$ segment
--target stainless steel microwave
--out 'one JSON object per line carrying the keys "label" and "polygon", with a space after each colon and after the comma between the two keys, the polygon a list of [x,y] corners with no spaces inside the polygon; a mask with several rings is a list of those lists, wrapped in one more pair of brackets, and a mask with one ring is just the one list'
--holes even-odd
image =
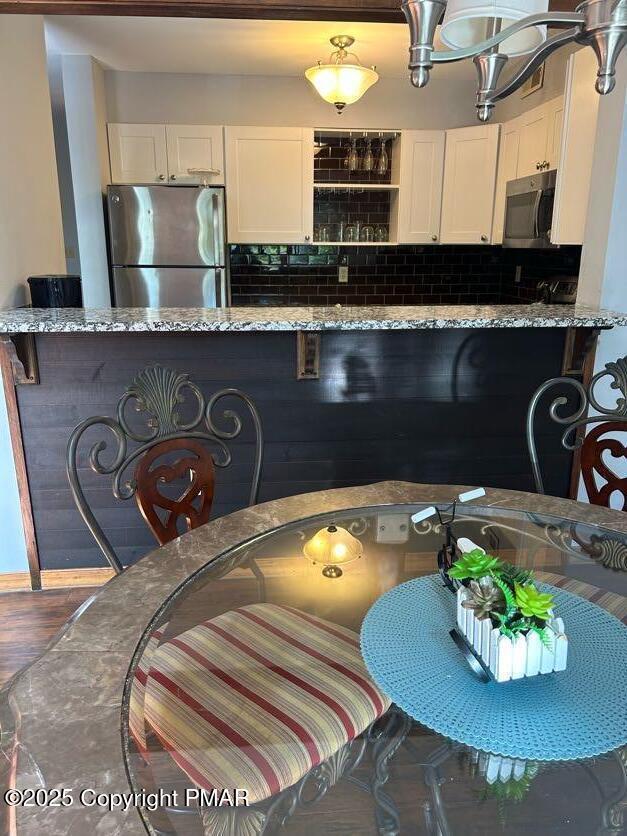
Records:
{"label": "stainless steel microwave", "polygon": [[506,185],[505,218],[504,223],[503,246],[511,248],[548,248],[556,246],[550,241],[554,203],[557,170],[551,170],[527,177],[509,181]]}

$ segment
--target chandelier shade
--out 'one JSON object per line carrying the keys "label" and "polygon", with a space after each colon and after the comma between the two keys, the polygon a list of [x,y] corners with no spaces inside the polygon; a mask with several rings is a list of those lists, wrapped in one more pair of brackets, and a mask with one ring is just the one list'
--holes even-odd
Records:
{"label": "chandelier shade", "polygon": [[[321,98],[335,106],[339,113],[345,107],[359,100],[369,88],[377,82],[379,77],[376,69],[362,66],[354,54],[346,52],[346,46],[353,44],[353,39],[349,36],[337,36],[331,39],[332,44],[340,48],[331,55],[328,63],[319,62],[305,71],[305,77],[317,91]],[[355,58],[354,62],[347,62],[348,57]]]}
{"label": "chandelier shade", "polygon": [[[493,27],[498,22],[501,30],[534,14],[548,12],[548,0],[504,0],[493,2],[489,0],[448,0],[440,32],[441,41],[451,49],[472,47],[480,43],[490,35],[495,33]],[[499,52],[511,57],[522,55],[535,50],[546,38],[547,34],[545,25],[537,25],[523,29],[505,40],[499,46]]]}
{"label": "chandelier shade", "polygon": [[348,563],[361,557],[363,553],[363,547],[360,541],[344,528],[332,525],[319,531],[309,540],[305,544],[303,548],[303,555],[314,564],[320,564],[324,566],[322,573],[325,577],[332,578],[342,577],[343,572],[339,565]]}

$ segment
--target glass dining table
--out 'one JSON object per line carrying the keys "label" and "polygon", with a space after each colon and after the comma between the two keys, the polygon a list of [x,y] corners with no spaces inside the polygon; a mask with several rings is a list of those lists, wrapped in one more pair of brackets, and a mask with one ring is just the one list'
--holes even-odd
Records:
{"label": "glass dining table", "polygon": [[[157,549],[103,586],[73,617],[40,657],[0,689],[0,831],[22,836],[96,833],[100,836],[139,836],[143,833],[209,836],[258,836],[262,834],[434,834],[617,834],[625,832],[627,813],[627,745],[586,760],[547,761],[505,757],[446,738],[405,713],[370,676],[360,653],[360,630],[370,607],[392,588],[422,576],[438,576],[438,554],[448,539],[466,538],[490,553],[534,573],[534,578],[589,600],[623,622],[627,619],[627,516],[618,512],[551,497],[493,488],[458,507],[449,529],[434,513],[414,523],[411,518],[431,505],[450,517],[450,500],[469,487],[386,482],[277,499],[218,518]],[[605,693],[602,711],[627,721],[625,693]]]}
{"label": "glass dining table", "polygon": [[[160,798],[154,809],[139,809],[148,832],[184,834],[387,834],[619,834],[627,827],[627,746],[592,759],[544,762],[502,757],[446,738],[408,716],[383,694],[368,703],[371,713],[333,736],[315,712],[342,716],[336,702],[349,712],[355,679],[369,675],[346,661],[359,666],[359,633],[366,613],[382,594],[405,581],[438,572],[437,557],[447,538],[465,538],[514,565],[532,571],[535,580],[551,584],[597,603],[627,623],[627,537],[624,532],[541,510],[537,497],[534,511],[493,504],[458,505],[451,525],[436,515],[412,522],[425,503],[376,504],[316,514],[272,527],[203,564],[169,595],[145,629],[127,674],[123,706],[123,742],[130,784],[134,792]],[[341,532],[359,545],[330,571],[309,546],[320,532]],[[607,712],[626,712],[626,695],[607,693]],[[452,509],[439,502],[443,515]],[[295,669],[288,663],[297,654]]]}

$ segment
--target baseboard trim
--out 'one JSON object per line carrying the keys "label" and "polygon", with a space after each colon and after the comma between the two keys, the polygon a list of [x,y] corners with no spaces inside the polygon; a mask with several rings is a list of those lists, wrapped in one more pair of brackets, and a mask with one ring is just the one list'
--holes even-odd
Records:
{"label": "baseboard trim", "polygon": [[[99,586],[104,584],[114,576],[114,570],[106,568],[86,568],[82,569],[48,570],[41,570],[42,589],[52,589]],[[14,572],[12,573],[0,573],[0,592],[26,590],[31,590],[30,572]]]}

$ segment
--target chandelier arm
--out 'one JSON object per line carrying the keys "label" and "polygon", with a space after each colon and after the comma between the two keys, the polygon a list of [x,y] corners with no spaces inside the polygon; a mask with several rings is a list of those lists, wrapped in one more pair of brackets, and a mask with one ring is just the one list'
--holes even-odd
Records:
{"label": "chandelier arm", "polygon": [[[448,63],[463,60],[489,50],[498,45],[516,33],[532,26],[546,24],[554,28],[562,28],[575,25],[578,34],[579,28],[584,21],[584,14],[576,12],[555,12],[553,13],[541,13],[529,16],[517,22],[502,30],[494,36],[476,44],[456,50],[431,52],[431,63]],[[554,36],[543,43],[552,42],[554,37],[560,36]]]}
{"label": "chandelier arm", "polygon": [[554,51],[575,40],[579,34],[580,28],[576,27],[561,33],[557,34],[549,38],[540,45],[530,57],[524,66],[520,68],[508,82],[490,96],[490,101],[494,103],[505,98],[519,88]]}

